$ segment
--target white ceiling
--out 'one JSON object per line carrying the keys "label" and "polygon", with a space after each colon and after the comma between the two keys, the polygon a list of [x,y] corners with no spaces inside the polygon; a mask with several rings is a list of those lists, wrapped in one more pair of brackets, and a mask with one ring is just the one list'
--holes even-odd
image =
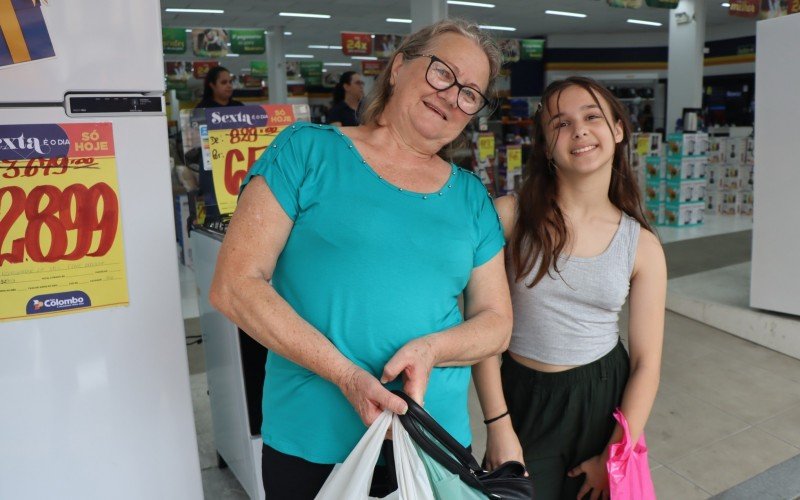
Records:
{"label": "white ceiling", "polygon": [[[405,34],[410,32],[410,24],[387,23],[386,17],[410,18],[410,0],[230,0],[226,2],[211,0],[161,0],[162,8],[211,8],[224,9],[224,14],[170,13],[162,11],[162,23],[164,27],[182,27],[267,28],[280,25],[293,34],[284,38],[285,54],[313,54],[316,60],[327,62],[351,62],[339,50],[309,49],[308,45],[340,45],[340,31]],[[451,17],[463,17],[488,25],[512,26],[518,29],[513,32],[500,31],[494,32],[498,38],[524,38],[538,35],[637,34],[650,37],[659,32],[665,35],[668,31],[670,10],[645,7],[638,9],[621,9],[608,6],[606,0],[477,0],[495,4],[496,8],[482,8],[448,5],[448,12]],[[706,0],[707,31],[715,28],[740,27],[753,30],[755,21],[729,16],[727,8],[721,7],[720,0]],[[315,19],[282,17],[277,14],[282,11],[330,14],[332,19]],[[587,13],[587,18],[581,19],[544,15],[546,9]],[[227,58],[221,63],[232,68],[245,66],[251,58]],[[653,27],[630,24],[625,21],[629,18],[661,22],[663,27]]]}

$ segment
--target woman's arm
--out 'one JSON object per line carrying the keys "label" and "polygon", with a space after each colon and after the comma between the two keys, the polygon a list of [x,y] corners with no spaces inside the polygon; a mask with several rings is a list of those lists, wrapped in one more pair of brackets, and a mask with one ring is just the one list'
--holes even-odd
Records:
{"label": "woman's arm", "polygon": [[457,366],[470,365],[503,351],[507,348],[511,332],[512,318],[508,286],[504,276],[502,251],[491,259],[473,270],[465,292],[466,321],[455,327],[412,340],[400,349],[385,365],[381,381],[385,383],[403,374],[405,379],[404,391],[419,403],[423,402],[429,375],[433,366]]}
{"label": "woman's arm", "polygon": [[[457,366],[470,365],[505,351],[509,343],[512,325],[512,316],[510,298],[504,265],[503,252],[499,252],[492,259],[473,270],[465,292],[465,322],[453,328],[414,340],[399,350],[385,366],[382,381],[392,380],[403,373],[406,379],[404,388],[408,394],[418,402],[422,403],[429,374],[433,366]],[[505,229],[513,218],[515,198],[507,196],[497,200],[495,206]]]}
{"label": "woman's arm", "polygon": [[[631,284],[629,307],[629,348],[631,364],[630,376],[623,394],[621,409],[628,422],[632,441],[637,442],[649,417],[659,385],[664,325],[667,274],[664,254],[660,243],[653,233],[642,229],[640,236]],[[586,472],[588,478],[579,494],[580,498],[592,488],[607,490],[607,477],[605,469],[611,445],[620,441],[623,435],[621,427],[617,425],[609,442],[601,455],[588,460],[569,472],[572,477]]]}
{"label": "woman's arm", "polygon": [[256,176],[248,185],[241,196],[219,254],[209,298],[212,305],[256,340],[270,350],[310,370],[339,387],[368,426],[385,408],[397,413],[405,413],[406,403],[385,389],[374,377],[348,360],[328,339],[297,314],[269,283],[277,261],[294,224],[277,201],[262,177]]}

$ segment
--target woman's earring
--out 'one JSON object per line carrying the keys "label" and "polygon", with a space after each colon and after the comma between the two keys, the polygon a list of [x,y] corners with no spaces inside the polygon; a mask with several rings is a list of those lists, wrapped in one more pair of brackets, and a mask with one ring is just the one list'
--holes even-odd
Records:
{"label": "woman's earring", "polygon": [[548,165],[553,173],[555,173],[558,167],[552,158],[548,158]]}

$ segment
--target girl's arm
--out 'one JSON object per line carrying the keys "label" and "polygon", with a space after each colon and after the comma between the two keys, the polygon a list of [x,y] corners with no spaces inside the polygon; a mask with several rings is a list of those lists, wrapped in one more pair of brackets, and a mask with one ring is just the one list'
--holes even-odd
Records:
{"label": "girl's arm", "polygon": [[[649,417],[659,385],[664,325],[667,274],[664,254],[660,242],[652,232],[641,230],[631,282],[629,305],[629,350],[631,363],[630,376],[622,398],[621,409],[628,422],[632,441],[637,442]],[[569,472],[572,478],[586,472],[587,478],[578,496],[580,498],[592,489],[606,490],[608,486],[605,468],[611,445],[620,441],[623,435],[621,427],[617,425],[610,440],[601,455],[591,458]]]}

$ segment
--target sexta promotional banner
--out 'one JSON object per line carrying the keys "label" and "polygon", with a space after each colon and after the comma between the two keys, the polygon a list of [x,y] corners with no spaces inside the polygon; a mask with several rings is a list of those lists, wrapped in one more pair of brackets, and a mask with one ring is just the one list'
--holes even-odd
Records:
{"label": "sexta promotional banner", "polygon": [[232,214],[236,207],[240,185],[250,167],[270,144],[280,131],[298,120],[308,121],[310,117],[308,105],[250,105],[235,107],[211,108],[205,110],[214,190],[220,214]]}
{"label": "sexta promotional banner", "polygon": [[28,0],[0,0],[0,70],[5,66],[56,56],[41,10],[41,3]]}
{"label": "sexta promotional banner", "polygon": [[91,308],[125,305],[129,302],[128,295],[112,123],[77,123],[70,124],[0,125],[0,297],[0,321],[76,312]]}

